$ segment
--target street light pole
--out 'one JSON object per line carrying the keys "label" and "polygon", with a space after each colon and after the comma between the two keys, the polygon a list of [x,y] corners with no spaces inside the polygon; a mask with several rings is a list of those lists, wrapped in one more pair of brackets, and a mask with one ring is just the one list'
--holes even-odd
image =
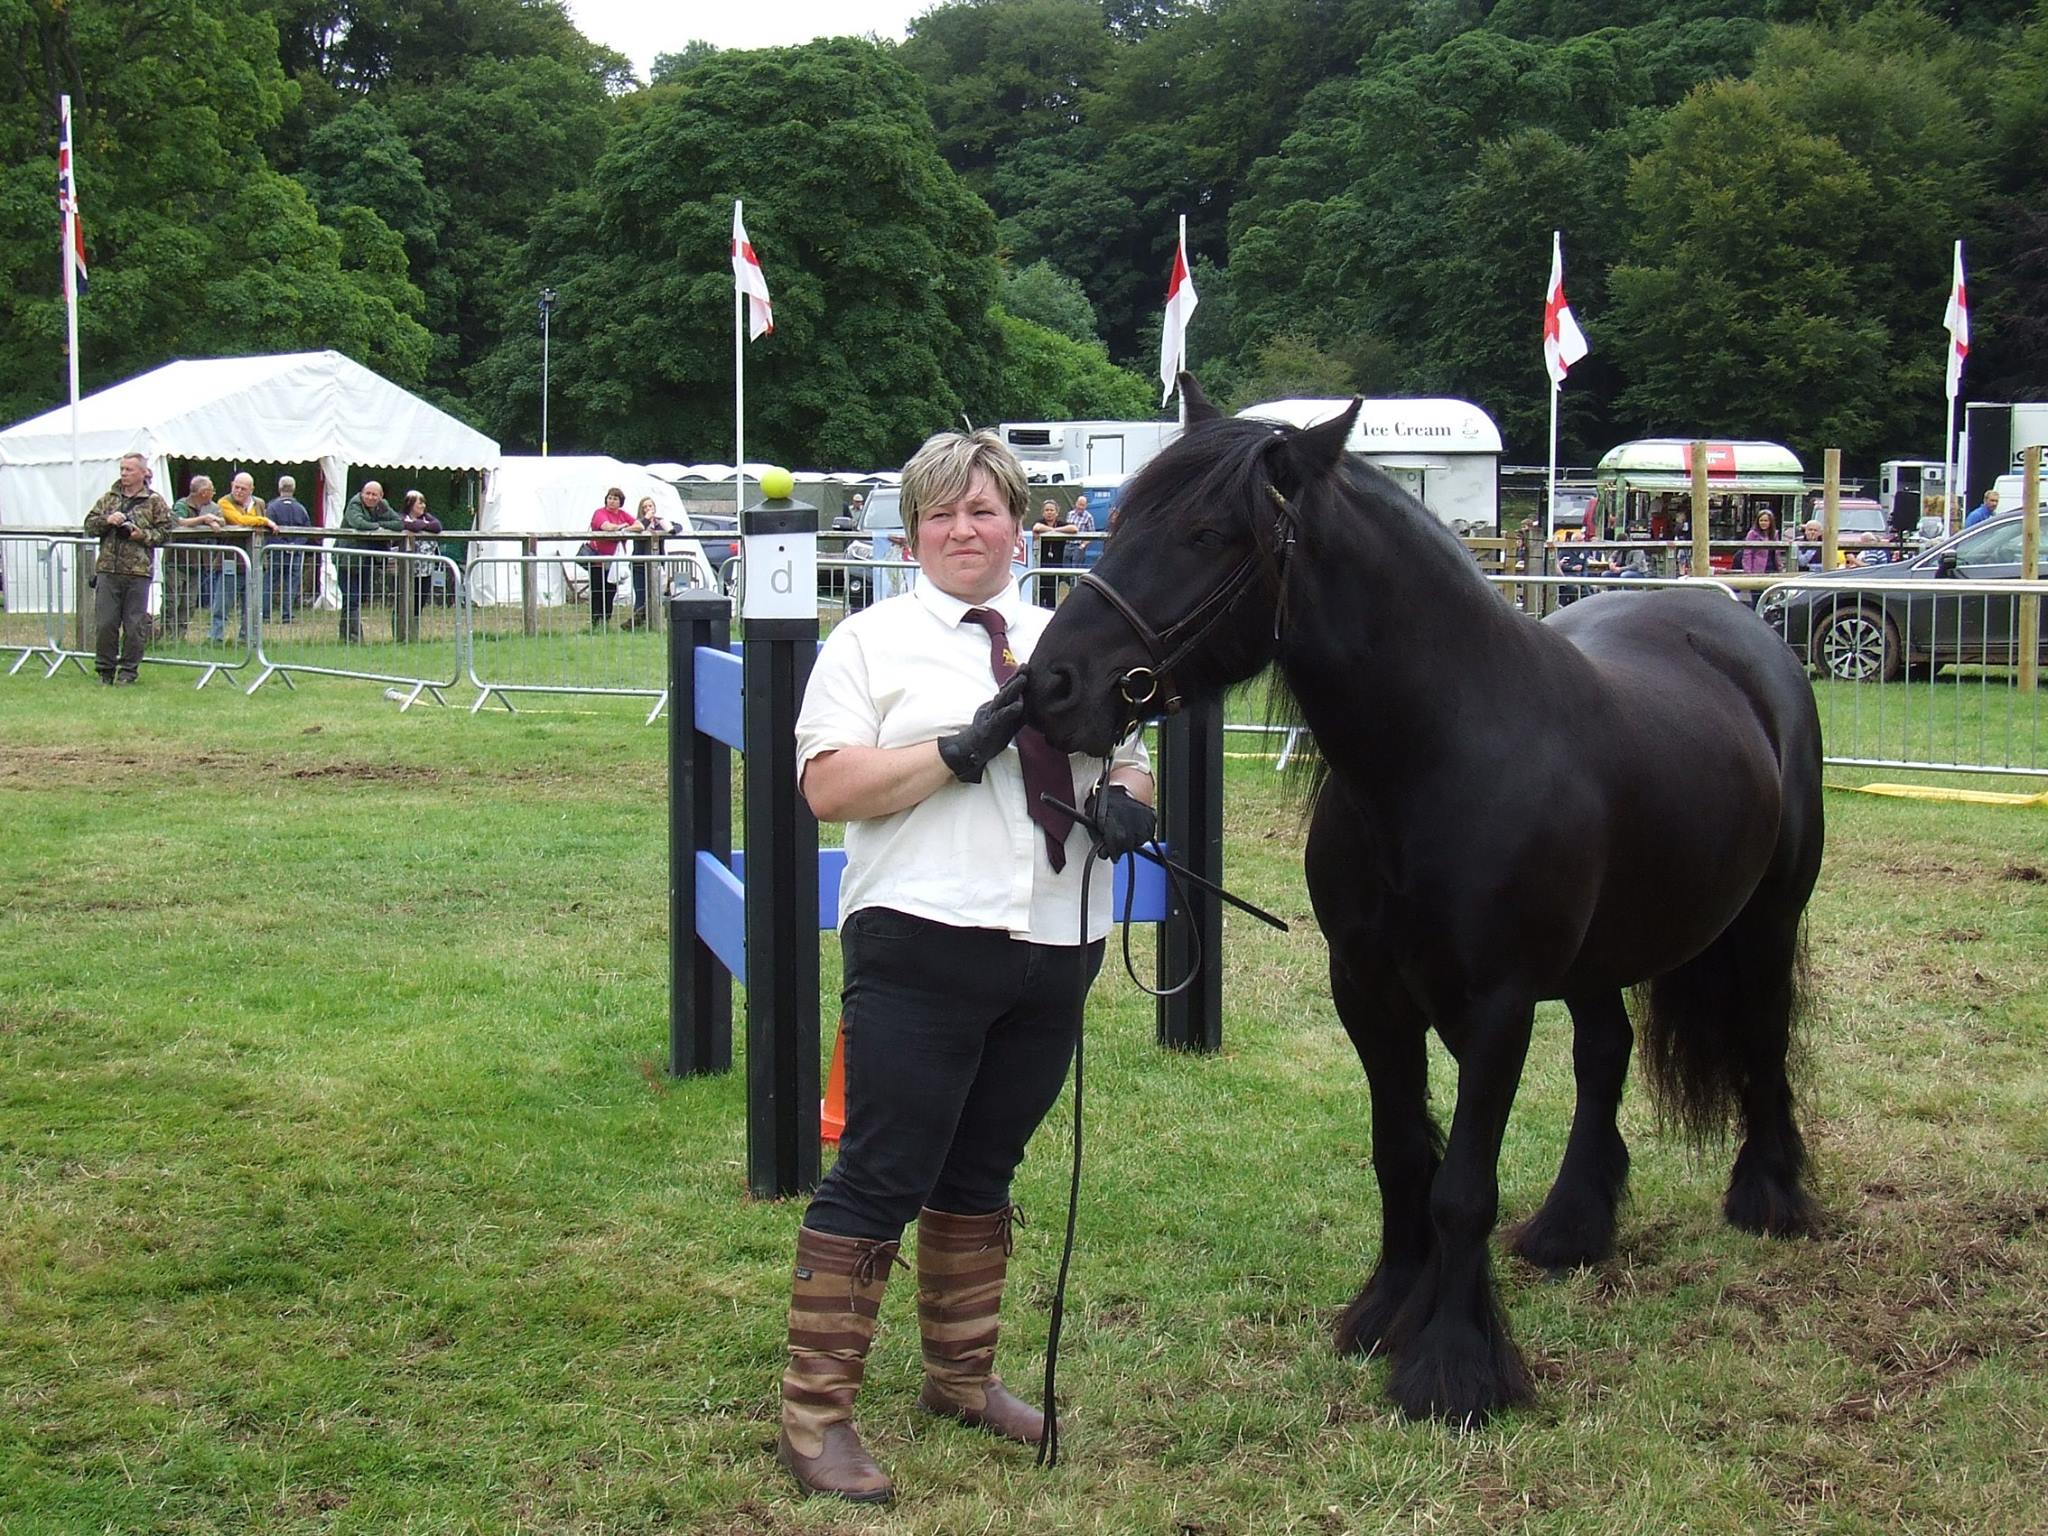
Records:
{"label": "street light pole", "polygon": [[556,291],[551,287],[544,287],[539,294],[539,306],[543,335],[543,377],[541,427],[541,456],[546,457],[548,453],[549,361],[551,311],[556,301]]}

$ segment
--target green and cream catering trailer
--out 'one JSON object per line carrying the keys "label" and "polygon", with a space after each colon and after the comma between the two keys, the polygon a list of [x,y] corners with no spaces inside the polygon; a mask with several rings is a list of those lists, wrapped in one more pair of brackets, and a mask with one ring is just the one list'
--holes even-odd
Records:
{"label": "green and cream catering trailer", "polygon": [[[1587,536],[1595,540],[1689,540],[1694,441],[1675,437],[1628,441],[1607,452],[1596,467],[1597,496],[1588,514]],[[1785,446],[1767,441],[1706,441],[1709,536],[1715,542],[1741,540],[1761,510],[1771,510],[1780,530],[1788,535],[1805,520],[1809,485],[1799,458]]]}

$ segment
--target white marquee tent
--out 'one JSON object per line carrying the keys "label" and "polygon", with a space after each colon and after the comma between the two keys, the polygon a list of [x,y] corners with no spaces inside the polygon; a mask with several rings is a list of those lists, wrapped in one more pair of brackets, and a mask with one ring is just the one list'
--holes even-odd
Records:
{"label": "white marquee tent", "polygon": [[[624,490],[626,511],[634,512],[643,497],[653,497],[659,516],[682,530],[692,526],[680,494],[671,483],[642,466],[599,455],[502,456],[477,525],[479,532],[501,531],[522,534],[559,533],[560,537],[538,541],[536,597],[543,606],[563,603],[569,577],[582,582],[586,571],[574,551],[591,536],[589,520],[610,487]],[[473,550],[469,576],[471,602],[484,605],[520,603],[523,591],[520,541],[480,539]],[[701,541],[669,539],[665,551],[686,566],[681,576],[700,585],[707,581]]]}
{"label": "white marquee tent", "polygon": [[[429,468],[491,472],[501,459],[497,443],[336,351],[175,361],[80,400],[75,440],[69,404],[0,432],[0,531],[10,527],[77,528],[88,506],[115,480],[121,456],[141,452],[150,462],[153,486],[172,500],[171,459],[219,459],[248,464],[319,462],[322,486],[314,517],[321,526],[338,526],[352,469]],[[8,543],[8,591],[20,592],[15,554],[26,546]],[[74,483],[74,444],[80,470]]]}

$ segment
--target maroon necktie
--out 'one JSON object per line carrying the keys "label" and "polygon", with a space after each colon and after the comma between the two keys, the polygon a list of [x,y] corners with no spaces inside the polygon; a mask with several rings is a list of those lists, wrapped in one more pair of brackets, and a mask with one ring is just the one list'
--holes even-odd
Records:
{"label": "maroon necktie", "polygon": [[[1064,802],[1072,797],[1074,790],[1070,760],[1050,744],[1036,728],[1028,725],[1021,727],[1014,741],[1020,755],[1028,813],[1044,832],[1050,865],[1055,872],[1063,870],[1066,859],[1064,844],[1073,825],[1072,818],[1044,803],[1040,796],[1050,794]],[[998,686],[1009,681],[1018,671],[1018,663],[1009,646],[1005,620],[991,609],[977,607],[967,611],[964,618],[985,628],[990,638],[991,667]]]}

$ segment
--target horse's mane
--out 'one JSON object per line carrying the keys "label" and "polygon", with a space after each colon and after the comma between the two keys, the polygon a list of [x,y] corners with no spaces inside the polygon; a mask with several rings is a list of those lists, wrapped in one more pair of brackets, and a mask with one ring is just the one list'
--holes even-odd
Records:
{"label": "horse's mane", "polygon": [[[1243,509],[1270,570],[1279,570],[1269,489],[1275,485],[1274,455],[1282,451],[1289,430],[1253,418],[1224,418],[1194,427],[1139,471],[1125,495],[1128,516],[1141,523],[1175,520],[1189,504]],[[1401,526],[1404,541],[1420,541],[1406,558],[1420,556],[1434,577],[1484,582],[1464,545],[1390,476],[1358,455],[1346,452],[1334,473],[1312,476],[1290,495],[1298,533],[1293,559],[1323,559],[1346,542],[1347,526],[1366,517]],[[1269,728],[1300,729],[1309,745],[1291,757],[1284,786],[1304,814],[1313,807],[1329,769],[1278,662],[1243,687],[1265,686],[1265,723]]]}

